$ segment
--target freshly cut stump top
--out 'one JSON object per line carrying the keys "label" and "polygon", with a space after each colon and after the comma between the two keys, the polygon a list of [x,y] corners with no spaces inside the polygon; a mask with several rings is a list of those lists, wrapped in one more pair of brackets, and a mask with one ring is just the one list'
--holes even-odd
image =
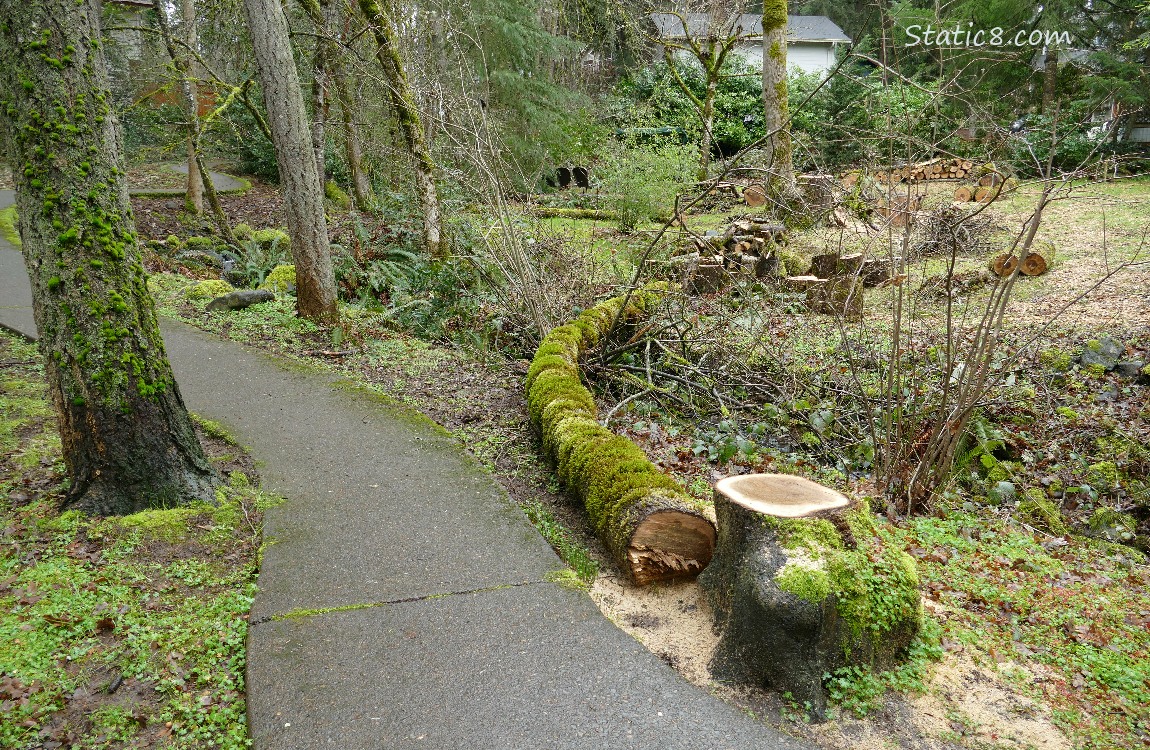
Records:
{"label": "freshly cut stump top", "polygon": [[715,490],[733,502],[749,510],[776,517],[796,518],[809,516],[847,506],[850,502],[844,495],[802,477],[783,474],[750,474],[725,478],[716,484]]}

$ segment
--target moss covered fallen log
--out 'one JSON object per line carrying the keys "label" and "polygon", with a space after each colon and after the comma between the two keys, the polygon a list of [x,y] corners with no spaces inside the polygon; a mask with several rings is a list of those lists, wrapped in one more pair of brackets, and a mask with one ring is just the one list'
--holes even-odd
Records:
{"label": "moss covered fallen log", "polygon": [[540,218],[559,218],[613,221],[619,218],[618,212],[606,209],[575,208],[539,206],[532,209],[533,213]]}
{"label": "moss covered fallen log", "polygon": [[566,488],[581,499],[596,530],[613,556],[638,585],[696,574],[708,564],[714,549],[715,527],[701,511],[699,503],[685,493],[679,484],[649,461],[641,449],[625,437],[616,435],[598,423],[594,398],[580,380],[579,358],[600,343],[617,317],[630,322],[639,318],[666,292],[666,285],[651,285],[626,297],[615,297],[583,312],[573,323],[557,327],[546,336],[537,351],[526,378],[526,391],[532,422],[540,432],[545,449],[556,465],[558,476]]}

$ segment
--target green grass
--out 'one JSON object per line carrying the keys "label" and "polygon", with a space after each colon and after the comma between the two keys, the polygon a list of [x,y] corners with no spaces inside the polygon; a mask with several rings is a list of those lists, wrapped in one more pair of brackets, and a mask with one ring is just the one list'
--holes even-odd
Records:
{"label": "green grass", "polygon": [[[247,616],[255,592],[261,511],[273,502],[237,474],[217,495],[218,504],[147,512],[122,518],[92,519],[73,511],[59,513],[63,469],[53,415],[45,397],[39,364],[0,367],[0,529],[5,543],[0,547],[0,702],[0,747],[29,747],[52,741],[87,748],[163,745],[174,748],[248,748],[244,678]],[[0,361],[36,360],[36,347],[0,334]]]}

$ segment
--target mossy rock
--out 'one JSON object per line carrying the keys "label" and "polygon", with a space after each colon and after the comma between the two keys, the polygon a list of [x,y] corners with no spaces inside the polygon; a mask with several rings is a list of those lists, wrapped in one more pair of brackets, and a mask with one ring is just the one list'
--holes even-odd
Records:
{"label": "mossy rock", "polygon": [[278,293],[283,292],[293,292],[296,288],[296,277],[295,266],[291,264],[286,264],[277,266],[268,273],[263,282],[259,285],[259,289],[268,290]]}
{"label": "mossy rock", "polygon": [[1058,372],[1067,372],[1073,367],[1075,359],[1072,353],[1063,350],[1055,349],[1049,349],[1041,352],[1039,356],[1039,362],[1046,368]]}
{"label": "mossy rock", "polygon": [[[564,486],[583,501],[592,525],[618,563],[639,584],[697,574],[709,562],[714,542],[714,526],[702,514],[697,503],[677,482],[659,470],[634,443],[597,423],[594,398],[580,380],[579,358],[600,342],[614,323],[638,320],[667,291],[667,285],[659,283],[620,297],[609,299],[581,313],[573,323],[556,327],[543,339],[529,368],[525,384],[529,414]],[[664,538],[654,534],[657,529],[677,529]]]}
{"label": "mossy rock", "polygon": [[341,210],[349,210],[352,206],[351,196],[334,181],[330,180],[325,183],[324,190],[325,197]]}
{"label": "mossy rock", "polygon": [[779,267],[787,276],[801,276],[807,273],[810,267],[810,260],[797,253],[785,248],[779,248],[778,255],[780,260]]}
{"label": "mossy rock", "polygon": [[1115,543],[1130,544],[1135,541],[1137,522],[1133,516],[1109,508],[1103,507],[1095,510],[1088,521],[1085,532],[1087,536]]}
{"label": "mossy rock", "polygon": [[234,291],[234,287],[226,281],[215,279],[217,280],[205,280],[194,284],[186,289],[185,296],[189,299],[212,299],[229,293]]}
{"label": "mossy rock", "polygon": [[274,245],[283,248],[289,247],[291,242],[290,237],[285,231],[275,228],[266,228],[268,229],[255,230],[251,231],[249,239],[257,243],[266,248],[270,248]]}
{"label": "mossy rock", "polygon": [[1028,488],[1023,494],[1017,508],[1017,516],[1019,520],[1038,529],[1057,535],[1066,535],[1069,530],[1057,504],[1047,497],[1045,491],[1040,488]]}

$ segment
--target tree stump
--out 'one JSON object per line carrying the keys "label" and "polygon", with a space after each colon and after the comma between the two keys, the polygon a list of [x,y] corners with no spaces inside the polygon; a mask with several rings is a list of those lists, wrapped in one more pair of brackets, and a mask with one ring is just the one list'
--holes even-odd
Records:
{"label": "tree stump", "polygon": [[689,270],[684,286],[687,292],[694,295],[718,292],[727,287],[730,282],[730,273],[723,267],[721,255],[713,258],[703,258],[694,268]]}
{"label": "tree stump", "polygon": [[697,579],[712,608],[722,636],[710,665],[716,679],[790,692],[796,701],[808,703],[815,721],[824,718],[826,699],[822,676],[848,666],[865,664],[880,668],[890,667],[918,630],[921,610],[914,563],[903,551],[883,547],[868,507],[803,478],[787,475],[758,474],[729,477],[716,484],[714,497],[719,533],[712,563]]}
{"label": "tree stump", "polygon": [[815,254],[811,260],[810,274],[819,278],[828,279],[835,275],[839,260],[839,252]]}
{"label": "tree stump", "polygon": [[850,320],[862,319],[864,309],[864,285],[853,276],[844,276],[831,277],[824,284],[812,285],[806,291],[806,305],[811,312],[834,315],[841,315]]}

